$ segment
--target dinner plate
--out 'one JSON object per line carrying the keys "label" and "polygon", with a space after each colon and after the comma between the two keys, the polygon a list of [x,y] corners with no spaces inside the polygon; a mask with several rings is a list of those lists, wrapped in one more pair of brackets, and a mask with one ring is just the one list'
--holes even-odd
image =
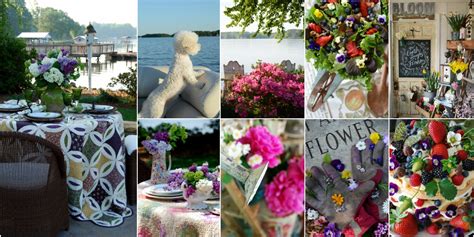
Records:
{"label": "dinner plate", "polygon": [[87,106],[87,107],[85,111],[86,113],[97,114],[105,114],[110,113],[115,111],[115,107],[114,106],[104,105],[95,105],[94,109],[92,106]]}
{"label": "dinner plate", "polygon": [[16,112],[20,111],[24,109],[24,106],[19,105],[17,104],[13,104],[1,103],[0,106],[0,112]]}
{"label": "dinner plate", "polygon": [[59,118],[63,115],[62,114],[54,112],[35,112],[31,113],[28,113],[27,116],[31,118],[42,119],[50,119]]}
{"label": "dinner plate", "polygon": [[161,197],[166,196],[166,197],[175,196],[181,196],[183,192],[181,189],[175,190],[167,190],[168,184],[158,184],[146,188],[145,187],[144,192],[149,194]]}
{"label": "dinner plate", "polygon": [[163,200],[178,200],[183,199],[183,196],[182,195],[178,196],[157,196],[146,193],[144,193],[145,196],[152,199]]}

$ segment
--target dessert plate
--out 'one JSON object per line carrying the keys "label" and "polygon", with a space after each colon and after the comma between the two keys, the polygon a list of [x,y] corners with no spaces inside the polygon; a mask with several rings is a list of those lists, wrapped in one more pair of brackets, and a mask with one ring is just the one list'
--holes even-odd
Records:
{"label": "dessert plate", "polygon": [[183,192],[182,190],[167,190],[168,185],[166,184],[157,184],[159,185],[155,185],[145,188],[144,191],[147,195],[148,194],[155,196],[161,197],[165,197],[182,196]]}

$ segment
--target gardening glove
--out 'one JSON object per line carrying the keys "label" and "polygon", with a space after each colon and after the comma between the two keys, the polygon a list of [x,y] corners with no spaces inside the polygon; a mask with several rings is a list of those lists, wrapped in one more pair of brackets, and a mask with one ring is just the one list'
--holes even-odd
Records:
{"label": "gardening glove", "polygon": [[[317,210],[330,221],[336,223],[340,229],[344,229],[354,218],[358,212],[367,196],[374,187],[374,182],[370,180],[361,184],[351,192],[346,182],[341,178],[340,173],[333,168],[330,164],[323,163],[324,172],[321,168],[314,166],[311,169],[311,176],[308,178],[306,183],[308,195],[306,195],[306,201],[308,205]],[[337,202],[338,197],[342,198],[342,202]],[[370,223],[372,226],[374,223]]]}
{"label": "gardening glove", "polygon": [[365,148],[364,150],[360,144],[357,144],[352,147],[352,152],[351,156],[352,162],[352,172],[354,179],[358,182],[362,182],[369,179],[375,182],[376,187],[364,204],[364,207],[367,212],[379,221],[386,221],[388,218],[387,214],[382,211],[383,204],[388,198],[387,190],[383,187],[386,187],[388,182],[388,161],[387,159],[388,155],[387,146],[381,139],[375,144],[369,139],[364,140]]}

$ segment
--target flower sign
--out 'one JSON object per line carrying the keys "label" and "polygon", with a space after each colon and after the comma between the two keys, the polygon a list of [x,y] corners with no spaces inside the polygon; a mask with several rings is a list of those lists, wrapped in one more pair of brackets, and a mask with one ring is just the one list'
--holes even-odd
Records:
{"label": "flower sign", "polygon": [[384,65],[384,44],[388,41],[387,14],[388,13],[386,1],[372,0],[351,1],[347,0],[335,0],[322,3],[317,3],[309,9],[306,18],[307,25],[306,30],[306,42],[307,52],[306,57],[308,61],[313,62],[317,69],[337,74],[346,79],[356,80],[362,83],[370,90],[371,88],[371,75]]}
{"label": "flower sign", "polygon": [[71,81],[73,81],[80,77],[79,68],[82,68],[82,64],[75,59],[68,57],[70,53],[66,50],[63,49],[59,50],[54,50],[50,51],[46,54],[40,53],[37,58],[26,61],[26,66],[27,64],[29,74],[35,78],[35,82],[38,87],[53,86],[64,87],[68,87]]}

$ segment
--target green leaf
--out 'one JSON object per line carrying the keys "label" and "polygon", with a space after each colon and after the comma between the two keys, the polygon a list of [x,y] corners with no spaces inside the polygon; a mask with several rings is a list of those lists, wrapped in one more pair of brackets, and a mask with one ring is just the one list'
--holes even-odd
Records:
{"label": "green leaf", "polygon": [[323,155],[323,163],[330,164],[332,159],[331,160],[331,156],[327,153]]}
{"label": "green leaf", "polygon": [[404,122],[400,122],[397,126],[395,130],[395,132],[393,136],[393,140],[396,141],[401,141],[405,139],[407,130],[406,126]]}
{"label": "green leaf", "polygon": [[418,135],[412,135],[407,138],[404,143],[404,146],[412,147],[413,145],[421,140],[421,136],[417,134]]}
{"label": "green leaf", "polygon": [[452,200],[456,197],[457,193],[457,189],[456,188],[449,179],[445,178],[446,179],[441,180],[439,184],[440,192],[442,196],[448,200]]}
{"label": "green leaf", "polygon": [[428,196],[432,197],[436,195],[438,191],[438,183],[434,180],[432,180],[432,181],[426,184],[425,187],[425,192],[426,192]]}

